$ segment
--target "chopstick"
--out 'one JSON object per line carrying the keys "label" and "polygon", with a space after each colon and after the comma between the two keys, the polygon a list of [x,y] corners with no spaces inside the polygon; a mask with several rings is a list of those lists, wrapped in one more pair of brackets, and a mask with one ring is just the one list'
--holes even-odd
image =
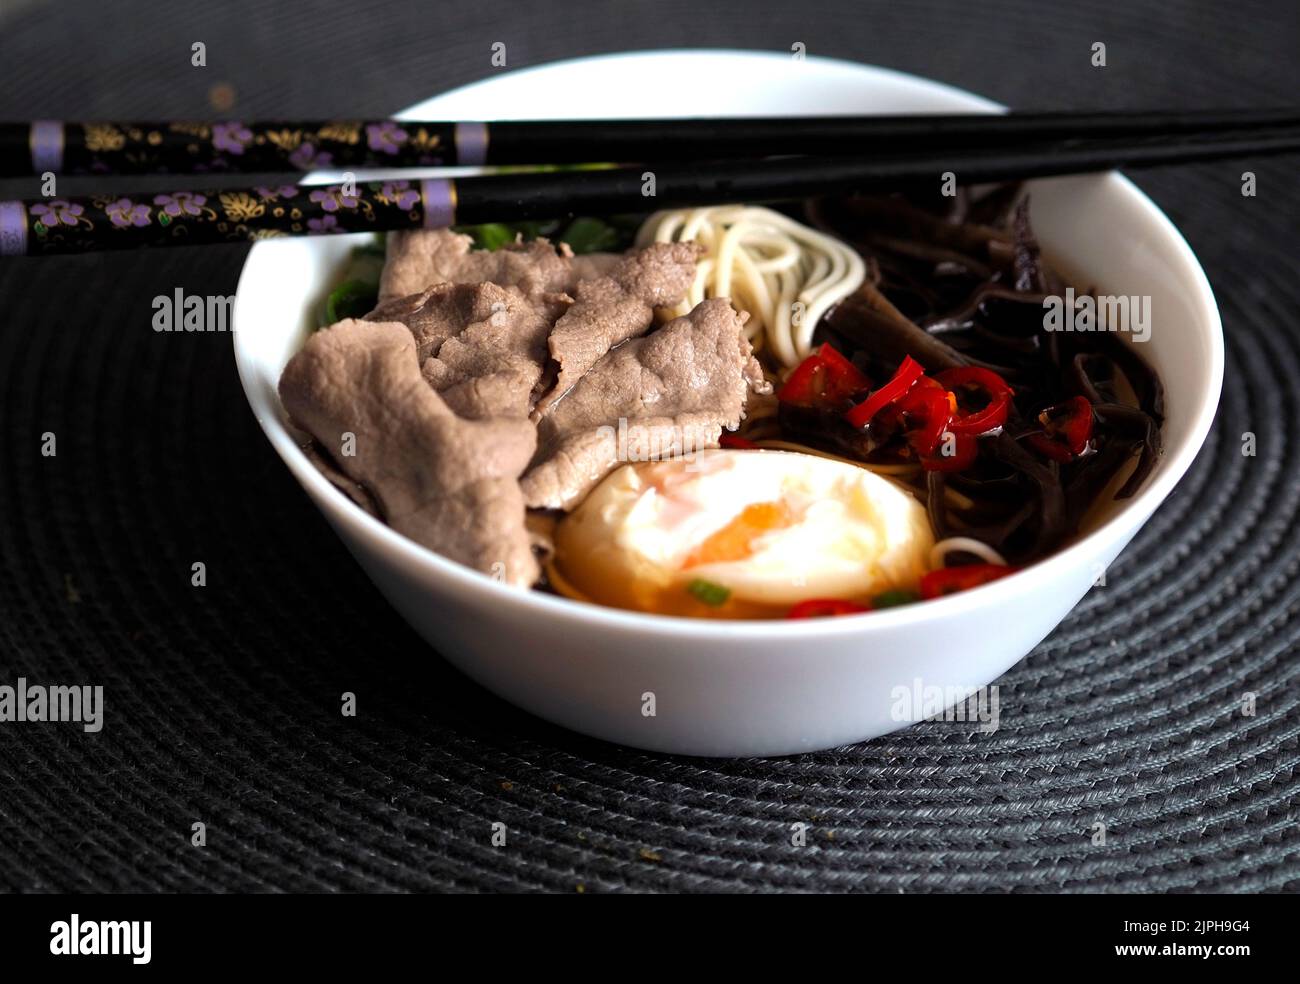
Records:
{"label": "chopstick", "polygon": [[1007,147],[1016,144],[1140,136],[1209,135],[1300,123],[1300,107],[1256,110],[1075,112],[939,115],[832,116],[828,117],[465,122],[410,121],[130,122],[77,123],[50,121],[0,124],[0,178],[35,174],[274,173],[329,169],[611,162],[674,161],[778,155],[849,156],[943,148]]}
{"label": "chopstick", "polygon": [[146,194],[0,202],[0,255],[38,255],[93,250],[257,240],[282,236],[396,230],[555,217],[577,213],[598,215],[727,202],[772,202],[816,196],[934,186],[949,172],[959,185],[1293,152],[1300,149],[1300,127],[1214,139],[1076,141],[1072,144],[883,155],[869,159],[796,157],[751,161],[696,162],[589,170],[360,182],[353,188],[345,184]]}

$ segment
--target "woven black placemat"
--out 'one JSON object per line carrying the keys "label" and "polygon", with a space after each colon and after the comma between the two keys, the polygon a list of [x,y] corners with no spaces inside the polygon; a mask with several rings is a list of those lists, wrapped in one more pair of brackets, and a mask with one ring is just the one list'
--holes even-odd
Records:
{"label": "woven black placemat", "polygon": [[[1239,161],[1143,175],[1139,182],[1178,223],[1205,263],[1223,308],[1229,362],[1223,405],[1205,450],[1169,501],[1063,626],[1000,681],[1001,728],[988,736],[956,724],[928,723],[863,745],[785,759],[702,761],[638,753],[574,736],[511,709],[449,670],[387,607],[264,442],[236,380],[228,336],[154,334],[150,299],[161,293],[232,294],[244,253],[238,248],[0,263],[0,680],[103,685],[108,716],[98,735],[66,725],[0,724],[0,887],[12,890],[1092,890],[1271,890],[1300,888],[1300,694],[1298,552],[1300,349],[1296,164],[1255,161],[1258,197],[1242,198]],[[1294,4],[816,3],[645,4],[375,3],[32,3],[0,4],[0,117],[194,117],[226,107],[253,117],[383,113],[490,72],[490,44],[506,40],[512,66],[629,47],[735,46],[847,57],[932,75],[1023,107],[1270,105],[1295,100],[1300,29]],[[358,694],[358,717],[340,717],[341,692]],[[190,68],[190,44],[207,44],[208,68]],[[1089,65],[1092,42],[1107,44],[1107,67]],[[207,587],[191,587],[193,562],[207,564]],[[207,824],[207,847],[191,846],[193,822]],[[491,846],[492,823],[508,826],[507,846]],[[41,456],[45,433],[56,435],[57,456]],[[1242,455],[1244,433],[1256,435],[1256,455]],[[0,198],[33,192],[10,182]]]}

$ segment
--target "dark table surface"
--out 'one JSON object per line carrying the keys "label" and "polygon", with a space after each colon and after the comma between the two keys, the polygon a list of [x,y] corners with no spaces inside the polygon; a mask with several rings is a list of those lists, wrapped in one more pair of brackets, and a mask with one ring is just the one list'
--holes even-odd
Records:
{"label": "dark table surface", "polygon": [[[93,736],[71,726],[0,723],[0,888],[15,890],[1090,890],[1274,890],[1300,887],[1298,500],[1300,496],[1300,344],[1295,158],[1255,162],[1258,197],[1240,195],[1241,161],[1143,173],[1136,180],[1177,223],[1204,262],[1223,309],[1229,369],[1219,418],[1201,457],[1166,504],[1062,627],[1001,680],[1001,727],[991,735],[936,721],[858,746],[777,760],[694,760],[641,753],[577,737],[511,709],[449,670],[386,606],[265,443],[244,402],[226,335],[156,335],[149,326],[155,294],[233,294],[243,248],[0,262],[0,680],[104,685],[107,723]],[[491,73],[490,44],[506,40],[512,67],[613,50],[684,46],[806,51],[922,73],[1024,108],[1255,106],[1296,101],[1300,8],[1288,3],[773,2],[604,4],[474,2],[174,3],[0,1],[0,119],[380,115]],[[357,718],[337,713],[343,690],[359,694]],[[0,198],[35,195],[31,182],[6,182]],[[191,42],[207,45],[207,68],[190,66]],[[495,821],[512,831],[508,848],[490,845]],[[1106,68],[1089,65],[1092,42],[1107,44]],[[193,562],[207,564],[208,586],[190,587]],[[207,847],[191,846],[193,822],[207,824]],[[57,456],[39,454],[44,433],[57,434]],[[810,825],[806,847],[790,842],[797,822]],[[1242,455],[1243,433],[1256,434],[1257,454]]]}

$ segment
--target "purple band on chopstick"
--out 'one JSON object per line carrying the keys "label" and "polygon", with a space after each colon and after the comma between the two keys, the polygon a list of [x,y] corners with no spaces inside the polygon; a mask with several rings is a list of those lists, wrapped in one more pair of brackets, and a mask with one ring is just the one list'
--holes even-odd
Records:
{"label": "purple band on chopstick", "polygon": [[424,208],[424,227],[428,229],[439,229],[451,226],[455,223],[456,197],[454,181],[447,179],[422,179],[420,183],[422,200]]}
{"label": "purple band on chopstick", "polygon": [[37,175],[48,171],[56,173],[62,172],[64,149],[64,126],[61,121],[39,120],[32,122],[30,136],[30,146],[34,171]]}
{"label": "purple band on chopstick", "polygon": [[27,216],[25,207],[21,201],[0,201],[0,255],[22,255],[26,254],[27,238]]}
{"label": "purple band on chopstick", "polygon": [[487,124],[479,122],[457,122],[455,126],[455,145],[458,164],[468,166],[482,165],[486,163],[489,137]]}

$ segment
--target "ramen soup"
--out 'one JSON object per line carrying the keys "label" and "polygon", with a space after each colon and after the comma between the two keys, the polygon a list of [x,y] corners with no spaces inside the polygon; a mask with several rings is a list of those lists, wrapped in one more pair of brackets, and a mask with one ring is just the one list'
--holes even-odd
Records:
{"label": "ramen soup", "polygon": [[1004,576],[1069,542],[1094,503],[1134,495],[1160,455],[1162,386],[1140,355],[1114,331],[1054,331],[1094,303],[1089,292],[1068,287],[1042,258],[1018,187],[928,202],[897,196],[812,201],[789,213],[736,204],[627,217],[393,233],[383,249],[361,248],[326,304],[322,324],[284,369],[279,395],[311,458],[339,489],[392,528],[434,551],[518,587],[551,591],[590,603],[666,615],[714,618],[796,618],[850,614],[931,599]]}

